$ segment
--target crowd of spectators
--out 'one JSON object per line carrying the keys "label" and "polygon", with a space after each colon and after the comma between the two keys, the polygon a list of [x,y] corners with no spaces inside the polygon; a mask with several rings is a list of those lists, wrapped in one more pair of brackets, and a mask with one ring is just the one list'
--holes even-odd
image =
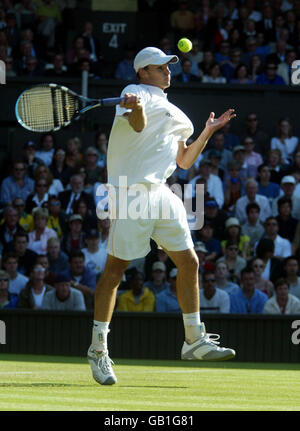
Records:
{"label": "crowd of spectators", "polygon": [[[262,128],[256,112],[248,112],[241,135],[233,133],[229,124],[215,134],[190,170],[177,169],[167,183],[181,185],[184,202],[192,202],[188,216],[191,223],[200,193],[204,199],[204,223],[201,229],[191,231],[199,263],[200,306],[202,312],[300,314],[300,144],[289,118],[281,118],[277,125],[277,133],[271,136]],[[41,135],[39,142],[25,141],[19,158],[12,160],[10,174],[5,177],[0,185],[0,308],[17,308],[67,310],[92,310],[97,280],[103,271],[107,256],[106,247],[110,226],[107,216],[106,159],[109,131],[99,130],[90,146],[83,148],[80,136],[74,136],[58,146],[52,133]],[[179,6],[170,12],[170,37],[161,38],[159,46],[166,52],[173,49],[172,42],[184,35],[193,39],[193,50],[185,55],[180,53],[181,61],[172,71],[173,79],[183,82],[251,83],[290,84],[290,66],[298,54],[300,31],[300,1],[229,1],[212,5],[211,1],[203,0],[195,10],[190,10],[186,2],[179,2]],[[43,74],[49,76],[66,76],[91,66],[90,73],[101,78],[101,45],[94,34],[92,24],[87,22],[69,50],[65,50],[62,28],[70,18],[70,8],[57,7],[65,2],[23,0],[16,2],[1,0],[0,5],[0,55],[7,63],[8,76]],[[142,311],[179,312],[176,290],[177,269],[164,251],[152,241],[150,253],[144,258],[131,262],[118,291],[116,311]],[[137,79],[131,71],[134,48],[127,45],[123,59],[116,67],[114,77],[128,81]],[[138,2],[148,11],[162,2]],[[53,63],[49,62],[49,53],[53,55]]]}
{"label": "crowd of spectators", "polygon": [[[178,82],[194,82],[211,83],[292,85],[291,79],[292,65],[299,56],[300,34],[300,0],[232,0],[222,1],[202,0],[195,2],[158,0],[154,1],[140,0],[137,9],[148,14],[148,20],[160,28],[152,43],[168,53],[177,53],[180,57],[180,62],[170,66],[173,78]],[[136,81],[136,74],[133,67],[133,59],[139,47],[138,38],[124,45],[119,59],[111,60],[111,49],[105,49],[100,34],[91,21],[85,21],[81,29],[74,29],[73,12],[80,2],[75,0],[0,0],[0,59],[5,61],[7,70],[7,79],[14,76],[79,77],[83,70],[87,70],[91,79],[112,78],[127,81]],[[193,43],[193,50],[185,54],[178,51],[176,45],[180,37],[189,37]],[[163,16],[163,26],[159,24],[162,19]]]}
{"label": "crowd of spectators", "polygon": [[[232,133],[228,125],[214,135],[191,169],[185,170],[178,167],[168,181],[169,186],[181,186],[183,203],[191,202],[186,208],[195,248],[199,261],[200,306],[203,312],[241,313],[300,313],[300,143],[288,118],[279,120],[277,136],[270,136],[261,128],[256,112],[248,112],[244,137]],[[47,133],[41,136],[39,144],[32,141],[25,142],[22,158],[13,160],[10,174],[3,179],[0,188],[1,217],[0,224],[0,240],[2,296],[0,308],[20,307],[35,309],[83,310],[92,309],[97,281],[103,272],[107,257],[106,248],[110,226],[108,217],[106,155],[109,134],[104,130],[96,132],[94,144],[83,150],[79,136],[70,138],[62,145],[56,144],[54,135]],[[146,257],[132,261],[118,290],[116,311],[179,311],[176,293],[177,269],[164,251],[152,241],[150,253]],[[201,229],[194,230],[192,222],[199,198],[204,200],[204,222]]]}

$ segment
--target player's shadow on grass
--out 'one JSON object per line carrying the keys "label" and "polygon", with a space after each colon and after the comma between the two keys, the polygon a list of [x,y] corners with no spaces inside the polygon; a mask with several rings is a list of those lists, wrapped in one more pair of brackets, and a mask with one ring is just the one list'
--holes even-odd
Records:
{"label": "player's shadow on grass", "polygon": [[8,383],[1,383],[0,381],[0,388],[3,387],[12,387],[16,388],[17,387],[21,388],[34,387],[44,387],[42,388],[51,387],[90,387],[91,385],[72,384],[56,383]]}
{"label": "player's shadow on grass", "polygon": [[136,388],[134,389],[143,388],[161,389],[189,389],[189,387],[170,386],[166,386],[150,385],[119,385],[120,387],[125,388]]}

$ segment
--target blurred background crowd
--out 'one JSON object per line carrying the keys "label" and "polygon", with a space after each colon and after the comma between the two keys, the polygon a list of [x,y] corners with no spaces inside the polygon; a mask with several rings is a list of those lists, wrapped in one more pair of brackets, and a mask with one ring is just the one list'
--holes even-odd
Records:
{"label": "blurred background crowd", "polygon": [[[269,135],[256,112],[248,112],[247,116],[238,120],[245,123],[241,134],[234,134],[229,124],[214,135],[192,168],[188,170],[177,168],[168,182],[170,186],[175,183],[181,185],[184,200],[195,211],[199,194],[204,194],[204,226],[199,230],[191,230],[199,263],[200,306],[202,312],[300,314],[300,143],[290,119],[283,116],[274,127],[274,135]],[[106,158],[109,130],[98,130],[89,146],[84,149],[80,136],[75,136],[58,145],[54,134],[44,134],[36,141],[24,139],[19,157],[11,161],[10,172],[2,181],[0,187],[1,218],[0,223],[0,308],[15,308],[71,310],[92,310],[96,284],[103,271],[107,257],[106,247],[110,224],[106,216]],[[165,51],[179,54],[181,62],[172,66],[172,82],[184,82],[291,85],[291,65],[299,56],[300,20],[300,0],[256,1],[251,0],[218,2],[203,0],[191,6],[190,2],[144,1],[139,2],[140,11],[162,11],[168,18],[156,44]],[[69,28],[76,1],[27,0],[19,1],[1,0],[0,5],[0,58],[6,62],[7,78],[19,76],[80,77],[82,70],[88,70],[91,79],[112,78],[135,83],[136,77],[132,64],[138,44],[124,46],[124,56],[111,67],[110,59],[105,58],[91,22],[87,20],[68,46],[65,30]],[[177,270],[166,254],[152,242],[151,251],[146,257],[132,262],[125,275],[119,290],[116,311],[144,311],[179,312],[176,291]],[[176,52],[176,41],[184,36],[193,40],[193,50],[186,54]]]}

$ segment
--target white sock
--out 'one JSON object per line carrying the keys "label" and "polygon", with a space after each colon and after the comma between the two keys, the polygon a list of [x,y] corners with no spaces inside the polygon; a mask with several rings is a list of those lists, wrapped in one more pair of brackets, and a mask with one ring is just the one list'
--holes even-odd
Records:
{"label": "white sock", "polygon": [[197,313],[191,313],[183,314],[182,313],[185,332],[185,341],[189,344],[191,344],[197,340],[201,337],[201,325],[200,312],[195,312]]}
{"label": "white sock", "polygon": [[98,351],[106,351],[107,349],[107,337],[109,330],[109,322],[102,322],[94,320],[93,328],[92,333],[92,346]]}

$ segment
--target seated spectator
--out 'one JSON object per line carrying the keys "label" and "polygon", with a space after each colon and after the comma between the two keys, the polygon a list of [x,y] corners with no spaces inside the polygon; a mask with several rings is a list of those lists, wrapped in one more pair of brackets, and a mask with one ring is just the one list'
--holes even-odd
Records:
{"label": "seated spectator", "polygon": [[199,82],[201,81],[199,77],[192,73],[192,61],[188,58],[183,58],[181,62],[182,71],[178,74],[175,77],[176,81],[185,83],[188,82]]}
{"label": "seated spectator", "polygon": [[34,175],[35,169],[39,166],[44,164],[44,163],[40,158],[36,157],[36,146],[34,142],[32,141],[28,141],[24,144],[23,149],[23,153],[24,155],[23,160],[26,165],[27,169],[27,173],[30,178],[34,179]]}
{"label": "seated spectator", "polygon": [[126,81],[136,81],[136,73],[133,66],[133,61],[135,57],[136,53],[136,51],[134,47],[130,45],[125,45],[123,52],[124,52],[124,58],[118,63],[114,76],[117,80],[118,79]]}
{"label": "seated spectator", "polygon": [[7,247],[4,248],[4,254],[8,252],[13,252],[17,255],[18,259],[18,272],[24,275],[28,275],[33,262],[35,262],[37,255],[36,253],[32,251],[27,248],[28,244],[28,235],[25,231],[21,231],[15,233],[13,242],[9,243]]}
{"label": "seated spectator", "polygon": [[230,301],[228,293],[225,291],[216,287],[216,280],[214,272],[210,271],[205,271],[202,276],[203,289],[200,289],[200,311],[206,313],[229,313],[230,309]]}
{"label": "seated spectator", "polygon": [[153,263],[152,268],[152,273],[151,280],[144,282],[145,286],[149,288],[155,295],[159,293],[168,287],[169,287],[169,283],[166,280],[166,265],[162,262],[157,261]]}
{"label": "seated spectator", "polygon": [[256,168],[252,166],[247,164],[246,159],[246,154],[245,147],[241,145],[239,145],[235,147],[234,146],[232,155],[233,161],[240,164],[240,171],[239,176],[240,178],[243,182],[249,180],[247,179],[253,178],[256,174]]}
{"label": "seated spectator", "polygon": [[32,215],[25,212],[25,203],[23,199],[21,198],[15,198],[12,203],[12,207],[17,211],[18,215],[18,223],[24,231],[29,232],[33,230],[33,219]]}
{"label": "seated spectator", "polygon": [[249,268],[244,268],[241,272],[241,289],[235,293],[230,294],[230,301],[231,305],[230,310],[231,313],[247,314],[249,313],[262,314],[264,306],[268,299],[268,297],[266,294],[255,288],[255,276],[253,270]]}
{"label": "seated spectator", "polygon": [[225,239],[221,242],[223,253],[225,253],[226,243],[230,240],[238,243],[239,253],[246,261],[248,256],[249,252],[250,237],[246,235],[241,235],[241,226],[238,219],[234,217],[231,217],[226,220],[225,227]]}
{"label": "seated spectator", "polygon": [[74,311],[85,311],[86,309],[84,298],[82,292],[72,287],[71,286],[71,280],[69,276],[64,274],[58,274],[55,279],[54,284],[54,289],[47,292],[44,296],[41,308],[47,310]]}
{"label": "seated spectator", "polygon": [[278,149],[281,151],[282,159],[283,163],[290,164],[292,161],[293,153],[294,153],[299,143],[299,138],[293,135],[292,125],[289,119],[284,118],[279,121],[277,132],[277,136],[272,137],[271,142],[271,149]]}
{"label": "seated spectator", "polygon": [[283,262],[283,266],[285,277],[286,280],[289,286],[289,292],[293,295],[300,299],[300,287],[299,266],[298,259],[294,256],[288,256]]}
{"label": "seated spectator", "polygon": [[284,176],[287,175],[288,165],[287,165],[282,162],[281,151],[278,149],[273,149],[275,150],[270,150],[267,155],[267,163],[269,167],[271,173],[271,177],[270,180],[275,183],[280,184],[281,181]]}
{"label": "seated spectator", "polygon": [[3,205],[7,205],[11,204],[14,198],[19,197],[25,200],[33,191],[34,187],[34,181],[26,175],[26,171],[25,164],[21,161],[14,161],[12,164],[12,174],[4,178],[1,185],[0,194],[0,201]]}
{"label": "seated spectator", "polygon": [[30,56],[28,57],[27,57],[25,62],[25,66],[22,72],[22,76],[38,77],[43,75],[43,68],[42,66],[35,57]]}
{"label": "seated spectator", "polygon": [[278,233],[279,228],[278,223],[275,217],[272,216],[267,218],[264,225],[265,229],[265,233],[264,237],[270,239],[274,242],[275,249],[274,250],[274,254],[278,259],[282,259],[291,255],[292,253],[292,249],[290,241],[281,237]]}
{"label": "seated spectator", "polygon": [[245,185],[245,191],[246,195],[238,199],[236,203],[235,210],[235,215],[242,224],[246,221],[246,216],[245,218],[246,213],[245,209],[248,204],[256,202],[259,205],[260,209],[259,217],[260,221],[264,222],[267,217],[271,215],[271,208],[269,203],[268,198],[257,193],[258,191],[258,183],[253,179],[248,179]]}
{"label": "seated spectator", "polygon": [[0,228],[0,245],[1,251],[13,241],[14,237],[14,235],[18,232],[23,232],[23,228],[19,225],[18,220],[18,213],[13,207],[9,206],[5,208],[3,215],[3,223],[1,223]]}
{"label": "seated spectator", "polygon": [[74,250],[82,250],[85,246],[86,233],[82,229],[82,217],[78,214],[74,214],[70,216],[68,223],[69,230],[67,232],[63,237],[62,242],[62,249],[65,253],[70,254]]}
{"label": "seated spectator", "polygon": [[90,57],[91,61],[96,62],[98,62],[101,56],[100,47],[100,43],[94,32],[94,27],[92,22],[90,21],[85,21],[83,25],[83,31],[80,36],[83,38],[84,42],[84,46],[87,51],[91,53]]}
{"label": "seated spectator", "polygon": [[274,287],[272,282],[269,280],[264,279],[262,276],[265,266],[264,261],[258,258],[254,258],[250,263],[250,267],[252,268],[255,275],[255,288],[265,293],[269,298],[273,295],[274,291]]}
{"label": "seated spectator", "polygon": [[182,38],[180,37],[185,37],[192,38],[194,34],[195,24],[194,20],[195,16],[193,11],[189,10],[188,3],[186,0],[180,0],[178,3],[178,7],[171,13],[170,18],[170,23],[171,29],[174,35],[175,40]]}
{"label": "seated spectator", "polygon": [[43,300],[45,293],[53,289],[53,287],[46,284],[44,280],[45,276],[45,268],[40,264],[35,264],[32,268],[29,275],[29,281],[24,289],[20,292],[19,297],[18,307],[20,308],[37,309],[41,309]]}
{"label": "seated spectator", "polygon": [[57,148],[54,152],[52,162],[50,166],[49,167],[54,179],[58,179],[63,185],[65,187],[69,182],[73,172],[73,169],[66,164],[66,154],[65,150],[61,148]]}
{"label": "seated spectator", "polygon": [[208,50],[205,50],[203,53],[203,61],[198,64],[199,70],[199,76],[203,78],[204,75],[209,75],[209,73],[213,64],[215,64],[215,58],[213,52]]}
{"label": "seated spectator", "polygon": [[262,238],[259,242],[256,248],[256,256],[263,261],[264,265],[264,269],[261,277],[265,279],[273,282],[282,275],[282,263],[280,259],[274,257],[274,250],[275,248],[274,241],[268,238]]}
{"label": "seated spectator", "polygon": [[269,150],[270,147],[268,134],[263,130],[261,129],[260,124],[257,113],[253,112],[249,112],[246,118],[245,126],[245,130],[240,137],[243,139],[247,137],[251,137],[254,141],[259,149],[262,156],[264,158]]}
{"label": "seated spectator", "polygon": [[58,238],[62,239],[63,237],[67,232],[67,218],[65,214],[61,209],[61,203],[57,197],[53,195],[50,195],[48,201],[48,206],[49,216],[47,224],[47,227],[54,230],[56,233]]}
{"label": "seated spectator", "polygon": [[249,71],[249,76],[251,80],[255,83],[259,75],[261,75],[263,72],[263,63],[262,59],[260,55],[253,55],[250,60]]}
{"label": "seated spectator", "polygon": [[[240,145],[240,140],[238,135],[232,131],[232,128],[230,122],[228,122],[224,127],[220,129],[224,135],[225,141],[224,145],[224,149],[226,149],[230,151],[232,151],[234,147]],[[231,158],[232,160],[232,155]]]}
{"label": "seated spectator", "polygon": [[34,178],[36,182],[42,179],[46,181],[49,186],[48,187],[48,194],[58,196],[60,192],[62,192],[64,189],[63,185],[59,179],[55,178],[53,178],[53,176],[49,168],[45,165],[40,165],[35,169],[34,174]]}
{"label": "seated spectator", "polygon": [[300,314],[300,300],[295,296],[289,293],[289,285],[287,281],[283,278],[279,278],[275,283],[275,295],[266,302],[264,306],[263,313],[266,314],[279,314],[283,315],[294,314]]}
{"label": "seated spectator", "polygon": [[85,259],[84,255],[81,250],[74,250],[70,253],[69,260],[69,267],[64,273],[71,277],[71,286],[81,291],[84,296],[87,309],[93,308],[93,304],[94,296],[96,288],[96,273],[85,266]]}
{"label": "seated spectator", "polygon": [[51,165],[55,149],[55,144],[54,137],[52,133],[45,133],[41,136],[40,141],[40,149],[36,151],[36,157],[37,157],[43,161],[43,162],[46,166],[50,166]]}
{"label": "seated spectator", "polygon": [[250,254],[254,253],[255,244],[261,239],[264,233],[264,228],[262,224],[259,219],[260,207],[256,202],[252,202],[254,203],[249,203],[246,207],[247,221],[241,225],[241,231],[242,235],[247,235],[250,239]]}
{"label": "seated spectator", "polygon": [[202,159],[199,165],[199,175],[197,175],[188,182],[193,187],[187,187],[185,190],[185,199],[190,199],[195,197],[196,193],[196,188],[195,186],[198,179],[201,178],[206,179],[207,191],[211,197],[215,199],[218,204],[219,208],[222,208],[224,201],[224,195],[222,182],[220,178],[215,175],[211,174],[211,161],[207,159]]}
{"label": "seated spectator", "polygon": [[257,173],[257,167],[263,163],[262,155],[254,151],[255,146],[256,144],[252,137],[246,137],[242,142],[243,147],[244,145],[245,151],[245,162],[250,169],[252,166],[252,173],[253,177],[256,177]]}
{"label": "seated spectator", "polygon": [[[257,45],[256,54],[258,55],[253,55],[250,61],[251,64],[251,61],[255,56],[261,59],[261,64],[271,53],[271,51],[270,44],[267,43],[266,38],[264,32],[257,32],[256,39]],[[258,73],[262,73],[264,71],[262,70]]]}
{"label": "seated spectator", "polygon": [[78,164],[82,162],[83,156],[81,152],[81,142],[79,138],[78,137],[74,137],[72,138],[67,140],[66,145],[67,156],[66,157],[66,164],[71,168],[75,168]]}
{"label": "seated spectator", "polygon": [[62,208],[66,214],[72,214],[74,205],[76,201],[80,198],[84,199],[88,206],[89,210],[94,210],[95,207],[92,196],[87,193],[83,190],[84,182],[82,176],[77,174],[71,177],[70,182],[71,190],[67,190],[60,193],[58,197],[61,203]]}
{"label": "seated spectator", "polygon": [[267,163],[262,163],[262,164],[258,166],[257,175],[258,173],[258,193],[270,199],[270,203],[272,206],[272,202],[274,198],[275,200],[279,195],[280,189],[279,185],[275,183],[270,181],[271,176],[271,172],[269,167]]}
{"label": "seated spectator", "polygon": [[156,306],[155,308],[157,312],[181,312],[181,310],[177,298],[176,286],[177,272],[177,268],[174,268],[170,271],[168,279],[169,287],[168,287],[156,295],[156,299],[155,302]]}
{"label": "seated spectator", "polygon": [[27,277],[22,274],[18,272],[18,257],[16,253],[12,252],[9,252],[3,256],[2,265],[4,270],[8,273],[9,277],[9,294],[19,295],[20,291],[25,288],[28,281],[28,277]]}
{"label": "seated spectator", "polygon": [[227,215],[224,211],[219,209],[216,200],[211,198],[209,198],[204,200],[204,216],[207,221],[212,225],[213,229],[213,236],[220,241],[224,238],[225,224],[226,218],[227,220]]}
{"label": "seated spectator", "polygon": [[[92,194],[96,184],[99,184],[96,181],[94,185],[93,185],[89,183],[88,176],[88,169],[85,165],[81,164],[79,165],[73,169],[73,175],[79,175],[82,177],[83,181],[83,191],[89,195],[91,195]],[[71,188],[70,183],[66,187],[68,191]],[[97,181],[102,180],[102,176],[100,176],[100,179],[98,176]],[[101,175],[104,171],[105,170],[101,170]]]}
{"label": "seated spectator", "polygon": [[238,249],[238,244],[236,241],[228,240],[225,247],[224,256],[223,256],[217,260],[217,263],[221,262],[225,262],[227,264],[229,273],[230,275],[230,280],[234,282],[239,280],[240,275],[241,271],[246,265],[246,260],[240,256],[238,255],[239,247]]}
{"label": "seated spectator", "polygon": [[62,272],[67,268],[69,263],[69,259],[67,255],[61,250],[60,241],[57,237],[51,237],[47,242],[47,255],[49,263],[49,271],[55,274],[58,274]]}
{"label": "seated spectator", "polygon": [[203,227],[199,230],[192,232],[192,237],[194,242],[201,241],[206,249],[207,253],[205,260],[208,261],[213,261],[222,253],[221,245],[220,241],[213,237],[213,227],[211,223],[205,219]]}
{"label": "seated spectator", "polygon": [[129,282],[129,290],[125,292],[120,294],[118,298],[118,302],[116,310],[119,311],[144,312],[153,312],[155,308],[155,296],[153,292],[144,284],[144,277],[142,273],[136,271],[132,276]]}
{"label": "seated spectator", "polygon": [[202,78],[202,82],[205,83],[221,84],[225,84],[226,82],[226,78],[223,76],[222,75],[220,65],[217,63],[215,63],[211,65],[209,72],[209,74],[205,74]]}
{"label": "seated spectator", "polygon": [[291,83],[292,63],[297,59],[297,55],[296,50],[292,49],[285,52],[285,61],[280,63],[277,70],[278,75],[282,77],[286,85],[290,85]]}
{"label": "seated spectator", "polygon": [[85,232],[91,229],[98,229],[98,219],[96,215],[93,215],[92,211],[89,210],[86,200],[82,198],[79,198],[79,199],[75,201],[74,206],[73,205],[74,214],[79,214],[82,218],[82,230]]}
{"label": "seated spectator", "polygon": [[[204,272],[204,267],[206,263],[206,256],[208,255],[208,251],[205,246],[203,242],[199,241],[196,241],[194,245],[194,249],[198,258],[199,267],[198,274],[199,272],[199,276]],[[199,277],[199,281],[201,281],[201,278]]]}
{"label": "seated spectator", "polygon": [[265,71],[258,76],[256,80],[257,85],[258,84],[269,85],[285,85],[285,82],[281,76],[277,74],[277,65],[273,62],[268,62],[265,67]]}
{"label": "seated spectator", "polygon": [[34,230],[28,234],[29,243],[28,244],[28,248],[38,254],[47,254],[47,242],[49,238],[57,236],[56,232],[52,229],[48,228],[47,225],[49,214],[48,210],[45,208],[35,208],[32,213],[34,221]]}
{"label": "seated spectator", "polygon": [[45,277],[44,279],[45,283],[51,285],[52,287],[56,276],[56,274],[52,272],[51,272],[49,268],[50,266],[49,260],[47,255],[38,255],[35,262],[37,264],[39,264],[44,267],[45,271]]}
{"label": "seated spectator", "polygon": [[276,218],[278,225],[279,229],[278,230],[278,234],[283,238],[287,239],[292,243],[295,237],[295,233],[299,222],[298,220],[291,216],[292,208],[292,199],[284,196],[279,198],[277,202],[278,211],[278,215]]}
{"label": "seated spectator", "polygon": [[232,161],[232,155],[231,151],[225,148],[224,149],[225,141],[225,136],[223,132],[219,130],[213,134],[213,135],[211,139],[211,144],[208,150],[203,153],[203,158],[208,159],[211,152],[211,150],[215,150],[221,153],[221,157],[220,166],[224,171],[227,167],[228,163]]}
{"label": "seated spectator", "polygon": [[61,13],[59,8],[57,4],[53,1],[49,0],[43,0],[39,4],[37,10],[38,19],[39,23],[37,29],[38,34],[41,41],[42,45],[46,50],[55,46],[55,41],[56,30],[57,26],[61,23],[62,19]]}
{"label": "seated spectator", "polygon": [[225,189],[224,198],[224,205],[223,209],[229,213],[234,213],[235,205],[238,199],[243,195],[244,191],[244,186],[242,181],[240,177],[241,167],[240,163],[236,161],[229,162],[227,167],[228,169],[228,176],[224,183],[224,191]]}
{"label": "seated spectator", "polygon": [[249,71],[246,65],[242,64],[239,64],[235,69],[234,71],[233,78],[231,78],[229,82],[232,84],[254,84],[254,82],[253,80],[249,78]]}
{"label": "seated spectator", "polygon": [[97,165],[98,155],[97,150],[92,146],[91,146],[86,149],[84,156],[84,166],[86,167],[88,184],[90,185],[94,185],[98,180],[99,176],[101,176],[103,171],[104,170]]}
{"label": "seated spectator", "polygon": [[282,178],[280,185],[281,187],[279,198],[273,200],[272,207],[272,212],[273,216],[278,216],[278,200],[283,197],[291,199],[292,205],[292,210],[291,214],[294,219],[300,220],[300,197],[295,193],[296,185],[296,181],[294,176],[290,175],[287,175]]}
{"label": "seated spectator", "polygon": [[219,289],[224,291],[228,293],[228,294],[233,293],[239,290],[240,288],[238,284],[234,283],[229,280],[229,272],[227,263],[225,261],[221,262],[216,262],[215,269],[216,287]]}
{"label": "seated spectator", "polygon": [[25,210],[26,212],[31,214],[33,209],[36,208],[47,207],[48,205],[49,194],[48,193],[49,184],[48,184],[46,179],[41,178],[36,181],[34,187],[34,192],[27,197],[25,206]]}
{"label": "seated spectator", "polygon": [[[218,176],[222,181],[224,178],[225,174],[225,170],[221,167],[220,163],[222,158],[222,152],[217,150],[211,149],[208,153],[208,158],[211,162],[211,170],[212,174]],[[225,151],[227,150],[222,150]]]}
{"label": "seated spectator", "polygon": [[100,232],[96,229],[90,229],[86,234],[85,240],[88,247],[81,249],[85,257],[85,263],[86,267],[97,273],[96,274],[98,279],[104,270],[107,258],[106,247],[100,247]]}
{"label": "seated spectator", "polygon": [[60,53],[56,53],[54,56],[52,63],[47,67],[44,73],[45,76],[50,77],[64,78],[68,76],[69,75],[67,66],[64,63],[64,55]]}
{"label": "seated spectator", "polygon": [[101,168],[106,168],[107,164],[107,154],[108,140],[107,135],[103,130],[102,132],[101,130],[96,133],[95,138],[95,145],[96,149],[98,152],[97,166]]}
{"label": "seated spectator", "polygon": [[219,44],[218,51],[215,55],[216,62],[221,66],[222,66],[230,61],[230,46],[229,42],[224,40]]}
{"label": "seated spectator", "polygon": [[9,293],[9,285],[10,281],[9,279],[9,275],[6,271],[2,270],[0,270],[0,310],[5,309],[17,308],[18,304],[18,296]]}
{"label": "seated spectator", "polygon": [[66,62],[69,67],[69,69],[73,69],[74,71],[74,65],[78,64],[79,59],[84,57],[89,59],[91,55],[91,53],[85,46],[85,42],[83,37],[81,36],[77,36],[73,39],[72,44],[72,48],[67,51],[66,56]]}
{"label": "seated spectator", "polygon": [[230,60],[225,63],[221,66],[222,73],[228,82],[230,82],[234,77],[236,69],[240,64],[241,62],[241,49],[237,48],[233,48],[230,53]]}
{"label": "seated spectator", "polygon": [[242,63],[246,65],[248,68],[250,65],[251,59],[253,55],[257,55],[258,54],[257,50],[258,51],[257,41],[256,37],[251,36],[247,38],[244,45],[246,45],[245,46],[242,58]]}

